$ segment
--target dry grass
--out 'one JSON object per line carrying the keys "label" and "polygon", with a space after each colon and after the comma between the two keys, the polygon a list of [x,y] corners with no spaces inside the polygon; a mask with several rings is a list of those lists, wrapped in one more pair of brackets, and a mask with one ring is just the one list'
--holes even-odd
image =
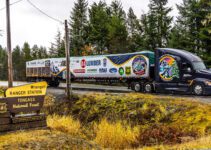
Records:
{"label": "dry grass", "polygon": [[168,149],[175,150],[182,150],[197,149],[211,149],[211,136],[205,136],[207,137],[203,137],[189,142],[181,143],[183,144],[171,145],[162,145],[158,146],[146,147],[141,148],[140,150],[164,150]]}
{"label": "dry grass", "polygon": [[105,148],[121,149],[126,148],[130,148],[137,144],[138,142],[136,138],[138,136],[139,132],[138,128],[136,127],[132,128],[129,126],[123,126],[121,122],[119,121],[115,123],[110,123],[105,119],[103,119],[96,127],[96,137],[94,140],[95,142]]}
{"label": "dry grass", "polygon": [[0,150],[80,150],[84,149],[88,150],[99,149],[99,147],[94,144],[93,143],[83,139],[76,137],[78,138],[73,137],[68,134],[60,132],[47,130],[32,130],[30,131],[19,131],[14,133],[10,133],[6,135],[0,135]]}
{"label": "dry grass", "polygon": [[81,133],[81,125],[79,121],[75,120],[70,116],[62,116],[55,115],[51,116],[48,116],[47,120],[47,124],[49,128],[50,127],[53,130],[59,131],[73,135],[80,135]]}

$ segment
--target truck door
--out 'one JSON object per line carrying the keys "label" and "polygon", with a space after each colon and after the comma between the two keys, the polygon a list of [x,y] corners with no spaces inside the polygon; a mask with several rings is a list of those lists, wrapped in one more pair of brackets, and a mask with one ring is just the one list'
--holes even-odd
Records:
{"label": "truck door", "polygon": [[178,85],[181,81],[181,73],[180,69],[181,63],[181,58],[178,56],[177,56],[170,54],[165,54],[159,53],[161,54],[157,54],[156,63],[156,83],[155,85],[156,91],[162,92],[171,91],[179,91],[180,89]]}
{"label": "truck door", "polygon": [[194,77],[193,68],[191,64],[192,63],[186,62],[188,61],[183,60],[181,64],[181,82],[179,82],[178,86],[179,86],[181,91],[188,91],[190,86],[190,84]]}

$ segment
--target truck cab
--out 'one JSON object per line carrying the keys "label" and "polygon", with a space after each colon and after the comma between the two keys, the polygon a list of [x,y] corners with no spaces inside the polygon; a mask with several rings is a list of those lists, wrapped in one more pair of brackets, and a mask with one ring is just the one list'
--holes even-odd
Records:
{"label": "truck cab", "polygon": [[166,93],[167,92],[173,93],[176,92],[188,93],[198,95],[207,95],[211,94],[211,71],[207,69],[203,61],[197,56],[189,52],[183,50],[166,48],[158,48],[155,52],[155,73],[154,88],[156,92]]}

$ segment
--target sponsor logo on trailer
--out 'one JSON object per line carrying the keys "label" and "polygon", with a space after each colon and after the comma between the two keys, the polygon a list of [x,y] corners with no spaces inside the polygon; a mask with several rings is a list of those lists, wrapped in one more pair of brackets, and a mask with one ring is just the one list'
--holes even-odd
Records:
{"label": "sponsor logo on trailer", "polygon": [[97,69],[87,69],[87,73],[97,73]]}
{"label": "sponsor logo on trailer", "polygon": [[129,66],[125,67],[125,74],[127,75],[131,75],[131,67],[127,67]]}
{"label": "sponsor logo on trailer", "polygon": [[109,71],[111,73],[117,73],[117,69],[115,68],[110,68]]}
{"label": "sponsor logo on trailer", "polygon": [[72,71],[75,73],[85,73],[85,69],[76,69]]}
{"label": "sponsor logo on trailer", "polygon": [[101,64],[101,60],[90,60],[92,61],[87,61],[86,66],[100,66]]}
{"label": "sponsor logo on trailer", "polygon": [[83,59],[81,61],[81,67],[84,68],[86,67],[86,61],[87,60]]}
{"label": "sponsor logo on trailer", "polygon": [[99,73],[107,73],[107,68],[100,68],[99,71]]}
{"label": "sponsor logo on trailer", "polygon": [[124,74],[124,69],[125,68],[121,67],[119,69],[119,74],[122,75]]}
{"label": "sponsor logo on trailer", "polygon": [[106,67],[107,65],[107,59],[105,57],[103,60],[103,67]]}

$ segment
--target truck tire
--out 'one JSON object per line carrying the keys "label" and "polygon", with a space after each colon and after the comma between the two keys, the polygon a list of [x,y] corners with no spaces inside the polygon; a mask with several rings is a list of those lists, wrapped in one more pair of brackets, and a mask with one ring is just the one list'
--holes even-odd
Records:
{"label": "truck tire", "polygon": [[141,84],[138,82],[134,82],[133,84],[133,88],[135,92],[140,92],[141,90]]}
{"label": "truck tire", "polygon": [[193,90],[194,95],[199,96],[203,95],[204,91],[204,87],[203,84],[197,83],[195,85],[194,83]]}
{"label": "truck tire", "polygon": [[144,84],[144,92],[147,93],[152,93],[153,91],[153,87],[152,83],[148,82]]}

